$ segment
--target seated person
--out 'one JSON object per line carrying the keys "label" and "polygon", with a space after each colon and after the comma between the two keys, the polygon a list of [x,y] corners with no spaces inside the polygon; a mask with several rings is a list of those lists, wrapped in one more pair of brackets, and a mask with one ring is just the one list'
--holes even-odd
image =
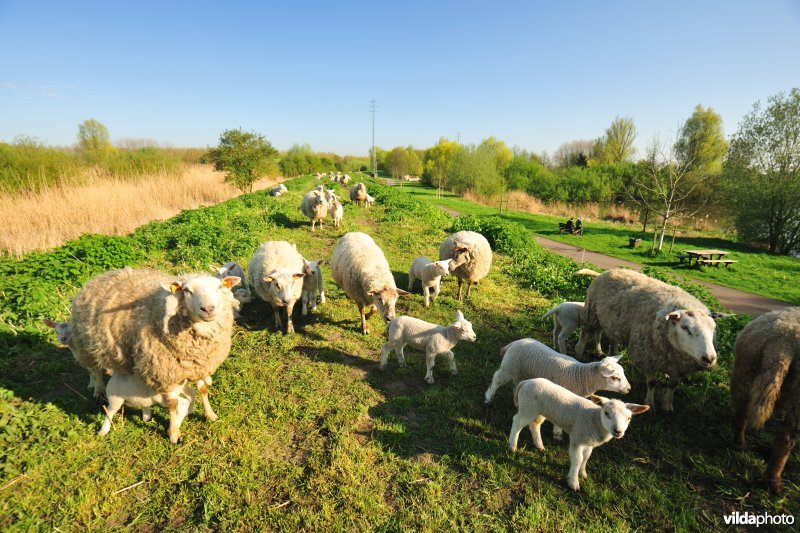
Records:
{"label": "seated person", "polygon": [[583,225],[582,218],[578,217],[576,224],[572,233],[582,235],[583,233]]}
{"label": "seated person", "polygon": [[571,234],[573,232],[574,228],[574,223],[572,218],[570,217],[566,224],[564,228],[566,232]]}

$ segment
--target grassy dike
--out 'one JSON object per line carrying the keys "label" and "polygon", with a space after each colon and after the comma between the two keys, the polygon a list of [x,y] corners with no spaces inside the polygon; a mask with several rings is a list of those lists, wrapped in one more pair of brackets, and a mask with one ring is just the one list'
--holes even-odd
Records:
{"label": "grassy dike", "polygon": [[[311,233],[298,208],[302,193],[317,184],[313,177],[288,181],[289,194],[275,199],[261,191],[145,226],[126,237],[85,236],[51,252],[30,254],[20,261],[0,259],[0,529],[106,528],[345,529],[527,529],[540,530],[725,529],[723,515],[734,510],[800,514],[799,467],[796,453],[786,468],[784,496],[775,499],[757,482],[765,464],[760,452],[770,439],[764,432],[752,439],[755,452],[736,452],[729,446],[731,406],[727,388],[734,334],[743,324],[731,318],[719,327],[720,365],[712,371],[695,374],[678,390],[675,415],[645,415],[634,420],[625,438],[596,449],[581,493],[573,494],[563,482],[570,462],[565,447],[553,444],[545,428],[546,452],[533,450],[528,432],[522,434],[519,453],[507,452],[507,438],[514,409],[509,385],[500,389],[492,407],[483,406],[483,394],[498,363],[498,348],[524,335],[548,340],[550,325],[538,319],[556,300],[582,298],[588,280],[572,276],[577,264],[540,248],[520,226],[493,217],[457,220],[397,189],[368,184],[378,204],[369,210],[346,205],[344,227]],[[313,317],[297,320],[298,334],[275,334],[270,308],[257,302],[246,307],[235,329],[231,355],[216,373],[211,400],[221,420],[211,424],[195,413],[183,424],[184,442],[176,447],[166,439],[166,411],[156,407],[152,423],[142,423],[139,412],[129,411],[106,438],[96,437],[103,409],[86,399],[88,376],[41,323],[41,317],[67,318],[70,299],[90,276],[125,265],[153,267],[172,272],[201,270],[210,262],[236,260],[245,265],[262,240],[289,240],[309,259],[329,258],[339,236],[348,231],[366,231],[384,250],[400,287],[407,285],[407,267],[417,255],[435,256],[440,242],[452,229],[481,229],[498,251],[492,271],[467,303],[457,305],[454,279],[446,279],[440,299],[427,311],[418,292],[400,302],[398,311],[439,323],[450,323],[459,307],[473,323],[479,340],[455,348],[460,374],[451,377],[443,360],[434,369],[436,385],[425,385],[423,354],[408,350],[406,368],[398,368],[393,356],[385,373],[377,368],[383,328],[378,317],[372,317],[373,335],[359,334],[357,308],[332,281],[324,266],[328,300]],[[625,364],[633,389],[630,401],[641,401],[646,389],[642,376]]]}

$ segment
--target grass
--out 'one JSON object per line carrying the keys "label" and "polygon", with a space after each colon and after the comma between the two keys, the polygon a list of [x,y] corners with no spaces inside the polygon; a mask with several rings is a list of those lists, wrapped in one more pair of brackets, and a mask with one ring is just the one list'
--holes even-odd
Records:
{"label": "grass", "polygon": [[[719,339],[720,366],[712,371],[695,374],[678,390],[675,415],[645,415],[634,420],[625,438],[596,449],[581,493],[571,493],[564,484],[569,461],[565,447],[552,444],[545,428],[546,452],[533,451],[529,434],[523,432],[520,452],[509,454],[506,442],[514,409],[509,385],[499,390],[493,406],[484,407],[482,395],[499,363],[497,350],[510,340],[526,336],[547,340],[550,326],[537,318],[554,302],[534,288],[517,257],[497,253],[492,271],[467,303],[455,302],[455,282],[447,278],[437,304],[425,310],[419,292],[400,301],[398,312],[448,324],[459,307],[473,323],[479,340],[455,347],[459,375],[451,376],[444,361],[437,361],[434,386],[424,384],[425,365],[422,353],[406,351],[407,368],[399,368],[393,356],[385,373],[376,368],[384,331],[377,315],[372,318],[373,335],[360,335],[357,309],[325,273],[328,300],[312,318],[296,320],[297,333],[287,336],[274,332],[271,310],[260,302],[246,306],[234,332],[232,354],[215,374],[211,400],[221,420],[211,424],[196,413],[183,423],[184,443],[175,447],[166,439],[166,411],[156,407],[153,422],[143,424],[139,412],[129,411],[106,438],[97,437],[103,409],[86,399],[87,375],[41,323],[42,316],[66,319],[70,297],[92,275],[128,264],[177,272],[203,269],[209,261],[236,260],[245,265],[260,241],[288,239],[308,258],[329,257],[341,233],[366,230],[384,250],[400,287],[407,283],[406,268],[417,255],[435,256],[438,244],[450,232],[451,217],[396,191],[369,184],[379,204],[368,210],[346,205],[344,227],[311,233],[298,208],[302,193],[317,184],[313,177],[289,181],[290,194],[275,199],[260,191],[146,226],[125,237],[88,236],[53,251],[0,262],[0,529],[129,529],[342,530],[561,530],[724,529],[723,514],[735,511],[800,514],[800,468],[795,454],[785,469],[785,495],[773,498],[760,483],[766,434],[753,435],[753,452],[732,451],[731,408],[727,387],[734,330],[723,325]],[[542,262],[553,256],[552,268],[574,271],[575,265],[528,242],[496,240],[504,250],[526,245]],[[644,378],[626,365],[634,402],[645,397]],[[544,293],[566,298],[561,286],[547,285]]]}
{"label": "grass", "polygon": [[[645,265],[664,268],[686,277],[707,281],[795,304],[800,304],[800,285],[792,281],[800,278],[800,259],[770,254],[747,245],[716,237],[703,236],[677,237],[671,254],[667,253],[670,243],[665,237],[664,253],[654,256],[650,255],[652,233],[642,234],[638,226],[599,222],[586,222],[584,236],[560,234],[558,230],[558,222],[564,222],[562,218],[513,210],[503,214],[504,218],[521,224],[535,233],[544,237]],[[440,205],[455,212],[483,216],[499,213],[497,207],[476,204],[451,193],[445,193],[442,198],[436,198],[436,190],[416,184],[404,184],[403,190],[414,197],[434,205]],[[690,267],[679,262],[678,255],[684,251],[694,249],[718,249],[730,252],[728,257],[739,262],[728,268],[718,267]],[[638,248],[628,248],[629,238],[642,238],[642,246]]]}

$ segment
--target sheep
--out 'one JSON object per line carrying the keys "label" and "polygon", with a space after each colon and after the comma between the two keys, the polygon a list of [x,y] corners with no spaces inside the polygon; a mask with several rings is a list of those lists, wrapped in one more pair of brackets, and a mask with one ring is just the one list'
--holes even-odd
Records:
{"label": "sheep", "polygon": [[311,225],[311,230],[315,232],[315,226],[318,221],[321,229],[322,228],[324,219],[328,213],[328,204],[325,199],[323,192],[318,190],[313,190],[304,195],[300,208],[303,214],[310,219]]}
{"label": "sheep", "polygon": [[[601,390],[627,394],[631,388],[622,368],[618,362],[621,356],[606,358],[599,362],[583,363],[573,358],[554,351],[542,343],[533,339],[528,338],[515,341],[500,349],[501,365],[494,374],[491,384],[485,393],[485,403],[490,404],[498,388],[511,380],[515,387],[522,380],[536,378],[546,378],[584,398]],[[553,433],[555,442],[562,441],[561,429],[555,425]]]}
{"label": "sheep", "polygon": [[409,279],[408,292],[412,291],[415,280],[420,279],[425,302],[425,307],[429,307],[430,303],[430,290],[433,289],[433,293],[432,300],[435,302],[439,294],[442,275],[443,277],[449,275],[449,267],[450,259],[442,261],[432,262],[425,257],[418,257],[413,262],[409,270]]}
{"label": "sheep", "polygon": [[54,329],[57,335],[58,340],[61,345],[69,346],[71,339],[71,324],[69,321],[61,322],[56,322],[50,319],[43,319],[44,324],[45,324],[49,327]]}
{"label": "sheep", "polygon": [[[584,305],[583,302],[564,302],[549,311],[541,318],[544,320],[551,316],[553,317],[553,348],[558,349],[562,354],[567,354],[566,342],[572,333],[581,326],[581,316]],[[600,332],[595,332],[595,342],[599,343]],[[612,345],[613,347],[611,355],[616,355],[616,346]]]}
{"label": "sheep", "polygon": [[304,273],[304,259],[297,251],[295,246],[285,241],[268,241],[261,244],[250,261],[248,269],[250,284],[261,299],[269,303],[274,311],[276,328],[282,329],[281,309],[285,308],[287,315],[286,334],[293,333],[294,329],[292,318],[293,309],[296,302],[302,298],[302,293]]}
{"label": "sheep", "polygon": [[449,236],[441,244],[439,250],[439,260],[454,259],[450,264],[450,272],[458,278],[458,300],[462,301],[462,284],[465,280],[467,284],[466,298],[469,298],[472,284],[477,284],[490,270],[492,259],[492,253],[489,243],[483,235],[470,231],[460,231]]}
{"label": "sheep", "polygon": [[[135,375],[156,392],[165,396],[170,415],[169,438],[174,444],[180,440],[180,424],[187,411],[178,399],[184,380],[197,381],[202,396],[206,396],[205,378],[213,373],[227,357],[230,351],[233,316],[232,307],[234,300],[230,289],[240,282],[239,277],[229,276],[222,280],[207,275],[195,274],[179,277],[171,276],[154,270],[125,268],[100,275],[87,282],[72,301],[72,336],[70,346],[78,361],[94,361],[95,368]],[[207,416],[217,419],[212,410]],[[204,397],[204,405],[211,406]],[[98,381],[102,385],[102,373]]]}
{"label": "sheep", "polygon": [[347,185],[347,184],[350,180],[350,176],[346,174],[339,178],[339,183],[342,185]]}
{"label": "sheep", "polygon": [[544,378],[524,380],[516,387],[514,398],[519,411],[514,415],[509,438],[509,449],[516,453],[519,434],[524,427],[529,426],[535,447],[541,451],[545,450],[541,437],[540,427],[546,418],[569,433],[570,437],[569,447],[570,467],[567,477],[567,485],[574,491],[580,490],[579,477],[587,478],[586,467],[589,458],[594,448],[603,444],[614,438],[622,438],[629,425],[632,416],[646,412],[650,406],[634,404],[593,396],[591,400],[582,397]]}
{"label": "sheep", "polygon": [[302,290],[302,314],[306,315],[308,311],[316,311],[317,305],[317,297],[319,294],[320,304],[325,304],[325,295],[321,269],[320,266],[326,262],[322,259],[315,261],[308,261],[304,259],[303,268],[304,275]]}
{"label": "sheep", "polygon": [[333,200],[337,198],[337,197],[334,190],[330,189],[325,189],[324,192],[324,196],[326,201],[330,204]]}
{"label": "sheep", "polygon": [[700,301],[683,290],[632,270],[616,269],[600,274],[583,268],[579,273],[596,276],[589,287],[582,315],[582,335],[576,347],[577,356],[581,358],[588,338],[598,331],[606,333],[613,343],[626,344],[631,361],[646,377],[648,389],[644,403],[655,408],[654,397],[658,373],[663,372],[669,376],[668,388],[664,397],[664,410],[672,413],[674,393],[682,377],[699,370],[713,367],[718,359],[714,346],[715,330],[714,319],[724,315],[712,313]]}
{"label": "sheep", "polygon": [[394,350],[398,358],[399,365],[404,367],[405,363],[403,350],[407,344],[414,348],[425,352],[426,364],[427,369],[425,377],[426,383],[433,384],[434,380],[432,372],[437,354],[446,355],[449,359],[450,370],[452,375],[458,374],[452,349],[460,339],[475,343],[476,337],[471,323],[465,319],[463,314],[459,309],[454,323],[449,326],[442,326],[423,321],[419,319],[403,315],[392,320],[387,327],[387,333],[388,341],[383,344],[381,352],[380,369],[384,370],[387,364],[390,351]]}
{"label": "sheep", "polygon": [[289,191],[288,190],[285,185],[281,184],[278,185],[270,189],[270,194],[273,196],[280,196],[284,193]]}
{"label": "sheep", "polygon": [[[369,235],[359,232],[348,232],[338,240],[331,261],[331,275],[348,297],[358,305],[361,317],[361,329],[363,334],[368,334],[369,330],[367,320],[376,309],[387,323],[395,318],[395,305],[398,297],[410,294],[397,288],[388,263],[382,251]],[[365,315],[366,307],[370,310]]]}
{"label": "sheep", "polygon": [[360,181],[350,188],[349,192],[350,200],[360,206],[365,206],[367,199],[367,192],[365,184]]}
{"label": "sheep", "polygon": [[765,479],[774,493],[782,492],[782,472],[800,433],[800,320],[800,307],[793,307],[761,315],[745,326],[738,335],[734,345],[734,358],[730,389],[735,408],[735,443],[738,449],[745,449],[745,434],[747,426],[761,428],[771,418],[777,423],[770,459],[765,474]]}
{"label": "sheep", "polygon": [[237,262],[229,262],[219,267],[212,265],[208,265],[211,271],[219,280],[229,276],[235,276],[241,278],[241,287],[236,287],[233,291],[234,298],[239,305],[234,305],[234,318],[240,318],[239,312],[241,305],[252,302],[252,294],[245,280],[245,275],[242,267]]}
{"label": "sheep", "polygon": [[367,193],[365,205],[367,208],[371,207],[374,202],[375,202],[375,198],[368,194]]}
{"label": "sheep", "polygon": [[341,202],[334,196],[330,203],[330,211],[334,228],[340,228],[342,223],[343,215],[343,206]]}

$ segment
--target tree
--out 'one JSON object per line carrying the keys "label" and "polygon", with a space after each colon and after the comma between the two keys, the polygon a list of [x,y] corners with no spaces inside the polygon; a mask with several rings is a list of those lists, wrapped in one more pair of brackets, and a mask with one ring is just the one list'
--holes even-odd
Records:
{"label": "tree", "polygon": [[697,105],[689,119],[684,124],[680,131],[674,148],[677,158],[684,161],[691,161],[690,171],[699,171],[711,174],[717,174],[721,172],[723,158],[729,147],[724,135],[721,116],[715,112],[712,108],[704,109],[701,105]]}
{"label": "tree", "polygon": [[635,124],[631,118],[619,117],[617,116],[612,123],[606,130],[604,136],[596,141],[593,152],[593,160],[598,163],[617,164],[631,159],[635,153],[635,149],[633,145],[637,134]]}
{"label": "tree", "polygon": [[412,176],[420,176],[423,171],[423,164],[420,158],[417,153],[412,146],[408,146],[406,150],[406,157],[407,173]]}
{"label": "tree", "polygon": [[553,161],[556,166],[563,168],[574,166],[586,167],[590,156],[593,154],[597,140],[575,140],[562,144],[553,155]]}
{"label": "tree", "polygon": [[88,119],[79,124],[78,135],[78,146],[81,153],[90,163],[98,163],[107,157],[114,149],[110,142],[110,137],[109,132],[105,125],[94,119]]}
{"label": "tree", "polygon": [[221,134],[219,146],[210,150],[209,157],[214,163],[216,169],[228,172],[225,181],[232,183],[243,192],[252,192],[252,184],[258,177],[266,172],[270,164],[270,159],[276,156],[278,152],[264,136],[253,132],[246,132],[240,129],[228,129]]}
{"label": "tree", "polygon": [[437,145],[429,149],[425,164],[425,168],[423,177],[426,182],[437,188],[437,196],[441,196],[441,191],[447,181],[452,163],[459,146],[458,143],[449,140],[445,138],[441,138]]}
{"label": "tree", "polygon": [[479,146],[471,145],[459,145],[449,170],[448,183],[451,189],[460,194],[468,191],[472,191],[482,195],[491,196],[502,192],[504,185],[503,180],[497,172],[494,152],[488,147],[484,145]]}
{"label": "tree", "polygon": [[764,110],[757,101],[750,113],[743,118],[733,139],[724,166],[724,185],[730,205],[734,207],[735,223],[740,239],[749,242],[766,244],[771,253],[788,254],[800,251],[800,89],[794,87],[788,95],[781,93],[770,98]]}
{"label": "tree", "polygon": [[498,140],[494,137],[490,137],[483,140],[480,147],[492,154],[498,174],[503,175],[513,159],[513,151],[502,141]]}
{"label": "tree", "polygon": [[398,178],[404,175],[408,174],[408,170],[407,151],[402,147],[396,147],[386,155],[385,164],[386,168],[393,177]]}

